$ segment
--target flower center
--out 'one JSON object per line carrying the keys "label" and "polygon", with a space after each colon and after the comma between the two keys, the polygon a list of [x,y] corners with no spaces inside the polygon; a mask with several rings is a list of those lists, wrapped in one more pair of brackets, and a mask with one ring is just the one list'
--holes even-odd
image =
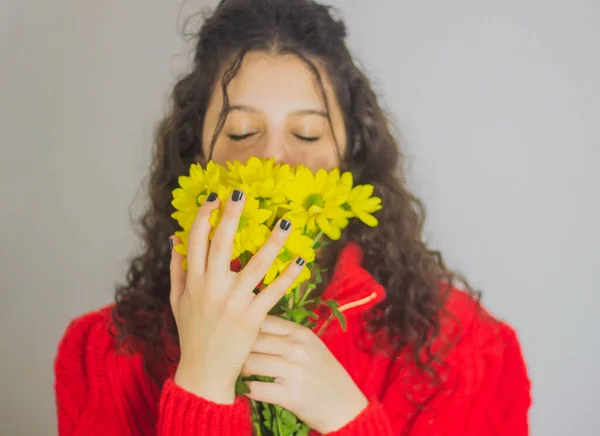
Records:
{"label": "flower center", "polygon": [[292,253],[285,247],[284,246],[283,251],[279,256],[280,260],[284,263],[292,259]]}
{"label": "flower center", "polygon": [[270,205],[270,198],[266,197],[259,197],[255,198],[259,201],[259,207],[263,209],[268,209]]}
{"label": "flower center", "polygon": [[244,229],[248,226],[249,220],[246,214],[244,213],[243,213],[240,219],[240,221],[238,227],[238,232]]}
{"label": "flower center", "polygon": [[323,199],[322,195],[318,194],[310,194],[306,199],[306,209],[309,210],[312,206],[316,206],[320,208],[324,207],[323,206]]}

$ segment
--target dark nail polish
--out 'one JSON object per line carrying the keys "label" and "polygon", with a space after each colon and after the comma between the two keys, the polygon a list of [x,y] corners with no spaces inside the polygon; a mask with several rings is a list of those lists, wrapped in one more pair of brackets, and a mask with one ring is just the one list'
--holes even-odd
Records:
{"label": "dark nail polish", "polygon": [[305,264],[305,260],[301,257],[296,260],[296,264],[299,266],[303,266]]}
{"label": "dark nail polish", "polygon": [[236,189],[236,190],[233,191],[232,198],[233,201],[236,202],[240,201],[242,199],[243,193],[242,191]]}
{"label": "dark nail polish", "polygon": [[214,202],[217,198],[218,197],[217,193],[213,192],[212,192],[208,195],[207,200],[207,202]]}
{"label": "dark nail polish", "polygon": [[170,249],[173,250],[173,238],[171,237],[169,237],[169,241]]}
{"label": "dark nail polish", "polygon": [[285,231],[289,230],[290,226],[291,226],[291,222],[285,219],[283,219],[280,223],[280,228]]}

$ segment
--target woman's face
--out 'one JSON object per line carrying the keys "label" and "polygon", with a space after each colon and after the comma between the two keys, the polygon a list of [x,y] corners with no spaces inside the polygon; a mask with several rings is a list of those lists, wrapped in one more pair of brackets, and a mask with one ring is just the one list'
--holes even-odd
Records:
{"label": "woman's face", "polygon": [[[316,78],[303,61],[293,55],[271,55],[261,52],[251,52],[246,55],[240,70],[227,87],[230,109],[225,124],[217,139],[212,156],[213,160],[222,164],[226,161],[238,160],[244,162],[251,156],[262,158],[275,158],[276,162],[293,165],[304,164],[314,171],[323,168],[328,170],[339,165],[337,142],[340,155],[344,155],[346,144],[346,131],[341,110],[328,77],[324,70],[319,70],[327,96],[333,128],[333,133],[326,116],[326,108]],[[208,157],[211,142],[223,103],[223,96],[219,78],[207,110],[203,128],[203,154]]]}

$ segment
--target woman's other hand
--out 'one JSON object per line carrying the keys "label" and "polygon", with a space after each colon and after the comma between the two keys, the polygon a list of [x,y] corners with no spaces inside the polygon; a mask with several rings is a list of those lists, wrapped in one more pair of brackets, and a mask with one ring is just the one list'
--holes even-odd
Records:
{"label": "woman's other hand", "polygon": [[260,333],[242,370],[242,374],[246,376],[252,375],[274,377],[274,383],[252,381],[247,383],[252,393],[246,395],[251,399],[278,405],[292,412],[310,427],[323,434],[337,430],[351,421],[368,405],[368,401],[344,368],[317,335],[308,328],[275,316],[267,316],[261,327]]}

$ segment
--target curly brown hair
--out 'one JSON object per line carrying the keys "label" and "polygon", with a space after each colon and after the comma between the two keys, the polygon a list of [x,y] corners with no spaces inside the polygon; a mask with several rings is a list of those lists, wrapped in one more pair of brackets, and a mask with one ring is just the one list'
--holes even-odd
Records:
{"label": "curly brown hair", "polygon": [[387,290],[387,297],[376,309],[381,315],[369,321],[370,330],[385,331],[399,351],[408,345],[419,369],[435,376],[433,364],[441,359],[430,348],[440,333],[440,314],[443,310],[446,293],[440,283],[452,283],[457,276],[445,266],[441,254],[426,247],[422,236],[425,214],[421,202],[406,189],[402,156],[388,120],[367,78],[353,60],[345,41],[346,31],[344,23],[333,18],[330,8],[309,0],[230,0],[224,2],[206,19],[197,36],[193,69],[176,83],[172,94],[170,111],[158,126],[153,160],[149,180],[149,205],[139,224],[144,245],[141,253],[132,260],[125,283],[117,288],[113,315],[116,336],[121,344],[130,344],[150,362],[178,358],[166,354],[165,341],[177,342],[177,333],[169,303],[169,274],[170,252],[168,238],[178,229],[172,217],[171,192],[178,184],[178,177],[186,173],[199,156],[204,163],[211,157],[203,155],[202,134],[204,118],[213,88],[221,85],[224,96],[224,106],[210,147],[211,153],[227,112],[226,87],[239,69],[245,54],[251,51],[266,51],[277,54],[292,53],[301,58],[315,75],[327,105],[322,79],[315,65],[323,66],[330,79],[343,114],[347,133],[347,146],[341,160],[341,169],[352,172],[356,183],[374,185],[376,195],[382,198],[384,207],[378,214],[379,227],[369,228],[356,221],[347,228],[341,240],[330,244],[321,257],[322,266],[332,272],[339,250],[348,241],[356,241],[364,251],[364,266]]}

